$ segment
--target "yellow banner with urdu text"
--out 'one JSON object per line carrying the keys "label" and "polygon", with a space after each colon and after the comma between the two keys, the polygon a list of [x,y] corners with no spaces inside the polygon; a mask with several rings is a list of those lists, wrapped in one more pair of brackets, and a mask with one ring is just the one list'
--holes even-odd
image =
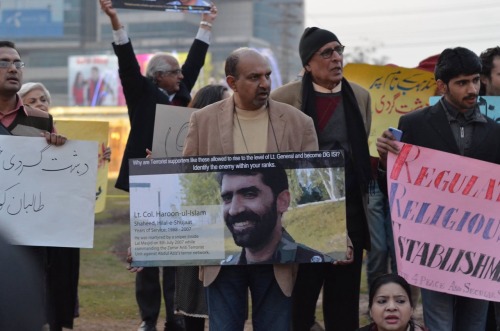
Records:
{"label": "yellow banner with urdu text", "polygon": [[108,139],[109,123],[104,121],[88,121],[66,120],[55,120],[55,126],[58,133],[65,135],[68,139],[79,140],[90,140],[98,142],[98,164],[96,190],[96,196],[95,213],[102,212],[105,208],[107,187],[108,167],[109,162],[104,157],[104,153],[108,145]]}
{"label": "yellow banner with urdu text", "polygon": [[371,98],[372,118],[371,130],[369,138],[370,155],[378,157],[376,146],[376,140],[389,126],[397,127],[400,116],[415,110],[420,109],[429,105],[429,98],[435,95],[436,87],[433,73],[419,69],[415,69],[392,66],[386,66],[363,64],[347,64],[344,69],[344,75],[348,80],[356,83],[367,89],[370,93]]}

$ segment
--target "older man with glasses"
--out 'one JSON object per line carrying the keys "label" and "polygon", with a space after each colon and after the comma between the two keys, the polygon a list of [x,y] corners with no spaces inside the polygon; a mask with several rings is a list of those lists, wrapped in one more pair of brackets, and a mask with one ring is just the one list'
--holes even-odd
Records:
{"label": "older man with glasses", "polygon": [[346,259],[335,264],[328,263],[316,264],[300,264],[293,295],[293,330],[307,331],[314,325],[316,302],[323,285],[323,311],[326,330],[356,330],[359,326],[359,298],[363,249],[369,248],[370,240],[367,222],[367,194],[371,175],[368,143],[371,121],[371,100],[368,91],[353,83],[348,82],[343,76],[343,57],[344,47],[332,32],[315,27],[305,28],[299,44],[299,53],[304,69],[304,74],[301,81],[294,81],[273,91],[271,95],[272,99],[292,105],[312,117],[317,131],[320,150],[343,149],[345,153],[346,223],[349,238],[346,251]]}

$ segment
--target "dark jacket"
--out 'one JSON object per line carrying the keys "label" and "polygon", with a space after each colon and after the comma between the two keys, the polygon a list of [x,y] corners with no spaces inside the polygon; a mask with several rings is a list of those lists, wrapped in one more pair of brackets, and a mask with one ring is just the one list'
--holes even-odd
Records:
{"label": "dark jacket", "polygon": [[44,131],[53,132],[53,120],[52,115],[44,111],[31,107],[27,105],[23,105],[17,112],[16,117],[7,129],[12,135],[21,136],[32,136],[39,137],[39,132]]}
{"label": "dark jacket", "polygon": [[[439,101],[437,104],[408,114],[401,117],[399,123],[399,127],[403,132],[402,142],[441,151],[460,155],[459,150],[454,137],[444,109]],[[500,164],[500,125],[489,118],[486,118],[486,122],[476,122],[471,145],[468,153],[464,156],[492,163]]]}
{"label": "dark jacket", "polygon": [[[129,170],[128,161],[132,158],[144,158],[146,154],[146,148],[152,149],[153,134],[156,108],[156,104],[171,104],[166,94],[159,89],[152,80],[142,75],[131,42],[121,45],[112,44],[118,59],[119,73],[127,106],[131,129],[129,135],[115,187],[127,191],[129,190]],[[195,39],[190,49],[185,63],[182,67],[183,78],[179,90],[174,97],[173,104],[186,107],[191,99],[190,93],[204,64],[205,58],[209,45],[199,40]]]}

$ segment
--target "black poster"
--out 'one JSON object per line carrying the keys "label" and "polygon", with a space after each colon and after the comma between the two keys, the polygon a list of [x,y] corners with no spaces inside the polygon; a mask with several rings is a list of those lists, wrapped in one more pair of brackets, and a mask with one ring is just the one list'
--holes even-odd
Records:
{"label": "black poster", "polygon": [[112,3],[115,8],[135,9],[146,10],[162,11],[175,12],[184,12],[197,13],[210,12],[210,3],[206,1],[202,0],[179,0],[175,1],[159,0],[113,0]]}

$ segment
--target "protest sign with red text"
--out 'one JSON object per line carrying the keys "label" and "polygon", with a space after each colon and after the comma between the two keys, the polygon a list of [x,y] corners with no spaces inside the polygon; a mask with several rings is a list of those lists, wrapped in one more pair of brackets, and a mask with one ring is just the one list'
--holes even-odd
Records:
{"label": "protest sign with red text", "polygon": [[388,190],[394,233],[398,271],[408,282],[419,287],[474,298],[500,302],[500,166],[490,163],[408,144],[400,144],[400,153],[396,155],[389,152],[387,174]]}

